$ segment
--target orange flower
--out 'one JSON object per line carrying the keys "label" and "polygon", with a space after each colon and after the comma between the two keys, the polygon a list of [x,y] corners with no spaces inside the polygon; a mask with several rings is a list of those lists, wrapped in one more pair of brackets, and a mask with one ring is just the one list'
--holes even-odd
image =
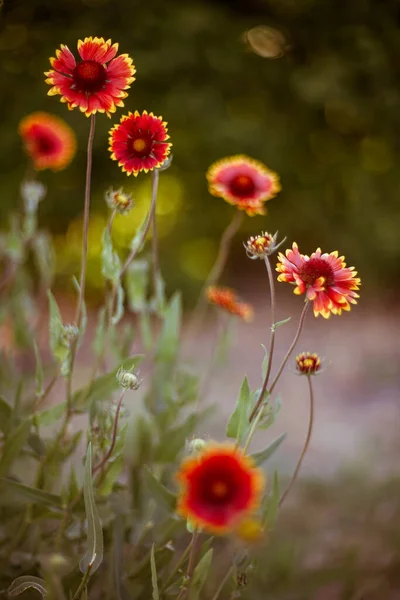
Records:
{"label": "orange flower", "polygon": [[322,254],[319,248],[309,257],[299,253],[297,244],[293,242],[292,249],[286,250],[286,257],[280,252],[278,256],[279,260],[276,269],[279,273],[278,281],[288,282],[297,285],[293,292],[298,295],[306,293],[307,299],[313,302],[314,316],[321,314],[324,318],[329,318],[331,313],[340,315],[342,310],[349,311],[352,304],[356,304],[359,296],[356,292],[359,288],[361,281],[356,277],[357,273],[353,267],[346,267],[343,256],[338,257],[338,251]]}
{"label": "orange flower", "polygon": [[252,306],[248,303],[244,303],[239,301],[235,292],[229,288],[213,286],[209,286],[206,291],[207,298],[209,302],[218,306],[228,312],[241,318],[246,321],[251,321],[254,313]]}
{"label": "orange flower", "polygon": [[19,132],[23,141],[25,150],[31,159],[35,170],[51,169],[54,171],[65,169],[73,159],[76,149],[76,139],[74,131],[61,119],[51,114],[44,112],[35,112],[22,119],[19,126]]}
{"label": "orange flower", "polygon": [[264,164],[245,155],[236,155],[216,162],[209,167],[206,175],[209,186],[209,192],[213,195],[219,197],[234,205],[240,210],[244,210],[250,216],[258,214],[266,214],[264,203],[276,195],[281,189],[278,175],[267,168]]}
{"label": "orange flower", "polygon": [[70,110],[78,107],[87,117],[97,112],[104,113],[108,116],[116,111],[116,107],[124,106],[123,100],[127,95],[126,91],[134,80],[135,68],[132,63],[132,59],[126,54],[117,55],[118,49],[118,44],[98,37],[88,37],[83,40],[79,40],[77,46],[79,55],[81,60],[77,61],[67,46],[61,44],[61,50],[56,50],[56,58],[50,58],[50,63],[53,69],[45,73],[47,83],[52,86],[47,95],[61,95],[61,102],[66,102]]}
{"label": "orange flower", "polygon": [[165,141],[169,139],[167,132],[167,123],[162,121],[162,117],[155,117],[153,113],[143,111],[142,115],[137,111],[121,118],[120,124],[115,125],[111,130],[109,139],[111,156],[112,159],[118,161],[118,165],[129,175],[137,176],[140,171],[147,172],[163,164],[170,152],[172,144]]}
{"label": "orange flower", "polygon": [[184,460],[177,475],[177,479],[181,486],[177,509],[179,514],[188,519],[197,527],[212,532],[222,534],[233,531],[244,518],[251,513],[259,506],[261,493],[264,487],[264,477],[262,471],[254,466],[252,459],[244,454],[241,450],[232,445],[209,445],[202,451],[194,456]]}

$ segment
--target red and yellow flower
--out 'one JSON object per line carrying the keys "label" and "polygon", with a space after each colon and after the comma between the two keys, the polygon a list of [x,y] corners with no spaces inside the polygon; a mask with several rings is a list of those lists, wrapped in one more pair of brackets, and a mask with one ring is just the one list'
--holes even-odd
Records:
{"label": "red and yellow flower", "polygon": [[140,171],[147,172],[161,166],[169,155],[172,144],[166,141],[170,138],[167,132],[167,123],[163,121],[161,117],[157,117],[152,113],[145,111],[141,114],[137,111],[122,117],[120,123],[116,125],[110,130],[109,147],[112,159],[118,161],[118,165],[129,175],[137,176]]}
{"label": "red and yellow flower", "polygon": [[313,302],[314,316],[321,314],[324,318],[330,318],[330,313],[340,315],[342,310],[349,311],[352,304],[356,304],[359,296],[356,292],[359,288],[361,281],[353,267],[346,267],[343,256],[339,257],[338,252],[322,253],[320,247],[310,257],[299,253],[297,244],[293,242],[292,249],[286,250],[286,256],[281,253],[277,256],[279,260],[276,269],[279,273],[278,281],[288,282],[295,285],[294,293],[300,295],[305,293],[308,300]]}
{"label": "red and yellow flower", "polygon": [[79,57],[78,62],[67,46],[61,44],[61,49],[56,51],[56,58],[50,58],[50,63],[53,69],[45,73],[47,83],[52,86],[47,95],[61,95],[61,102],[67,103],[69,109],[78,108],[87,116],[100,112],[109,115],[115,112],[117,107],[124,106],[123,100],[127,95],[126,91],[134,80],[135,68],[130,57],[126,54],[117,55],[118,49],[118,44],[98,37],[88,37],[83,40],[79,40],[77,46]]}
{"label": "red and yellow flower", "polygon": [[76,137],[74,131],[61,119],[51,114],[44,112],[35,112],[22,119],[19,125],[19,133],[23,141],[25,151],[29,156],[35,169],[38,170],[49,169],[56,171],[66,168],[72,160],[75,154],[76,148]]}
{"label": "red and yellow flower", "polygon": [[255,466],[251,458],[233,445],[217,445],[211,444],[194,456],[183,461],[177,474],[177,479],[181,487],[178,501],[177,510],[180,515],[189,520],[195,527],[220,534],[233,532],[246,517],[251,514],[258,508],[265,482],[263,472]]}
{"label": "red and yellow flower", "polygon": [[311,354],[310,352],[301,352],[296,358],[296,368],[299,374],[306,375],[315,375],[320,371],[321,367],[321,360],[319,356],[315,353]]}
{"label": "red and yellow flower", "polygon": [[209,286],[206,291],[206,295],[209,302],[236,316],[240,317],[247,322],[252,320],[254,313],[252,306],[250,304],[239,301],[236,292],[229,288],[214,286]]}
{"label": "red and yellow flower", "polygon": [[209,187],[209,191],[212,195],[222,198],[239,209],[244,211],[250,216],[258,214],[266,214],[264,203],[274,197],[281,189],[278,175],[266,167],[263,163],[243,155],[236,155],[216,162],[209,167],[206,175]]}

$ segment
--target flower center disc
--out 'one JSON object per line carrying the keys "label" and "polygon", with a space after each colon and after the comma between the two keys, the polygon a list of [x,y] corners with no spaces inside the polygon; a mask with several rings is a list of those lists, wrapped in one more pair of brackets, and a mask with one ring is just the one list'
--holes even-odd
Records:
{"label": "flower center disc", "polygon": [[228,487],[226,483],[222,481],[217,481],[212,484],[211,489],[212,493],[218,500],[222,500],[226,498],[228,493]]}
{"label": "flower center disc", "polygon": [[150,154],[152,147],[152,143],[150,139],[142,138],[136,138],[131,143],[131,149],[134,155],[138,157],[148,156]]}
{"label": "flower center disc", "polygon": [[308,285],[313,285],[318,278],[323,277],[326,285],[333,285],[334,281],[334,276],[333,271],[331,267],[327,261],[321,258],[312,258],[305,263],[301,270],[300,275],[302,280]]}
{"label": "flower center disc", "polygon": [[35,143],[35,148],[38,153],[46,155],[51,154],[55,151],[56,147],[56,146],[53,140],[46,136],[42,135],[36,138]]}
{"label": "flower center disc", "polygon": [[97,92],[102,89],[106,81],[107,75],[105,67],[99,63],[93,60],[84,60],[77,64],[73,73],[73,78],[79,91],[88,92]]}
{"label": "flower center disc", "polygon": [[254,193],[255,189],[255,185],[253,180],[250,176],[246,175],[237,175],[231,180],[230,187],[232,194],[241,197],[245,197]]}

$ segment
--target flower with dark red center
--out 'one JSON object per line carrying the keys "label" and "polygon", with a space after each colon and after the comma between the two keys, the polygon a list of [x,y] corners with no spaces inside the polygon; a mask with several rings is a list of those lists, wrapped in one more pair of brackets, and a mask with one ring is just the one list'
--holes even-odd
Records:
{"label": "flower with dark red center", "polygon": [[253,260],[258,258],[262,259],[276,251],[279,246],[284,242],[286,238],[277,244],[277,240],[278,232],[273,235],[267,232],[263,232],[259,235],[255,236],[251,236],[244,245],[248,257]]}
{"label": "flower with dark red center", "polygon": [[262,471],[255,466],[251,458],[243,454],[242,450],[230,445],[208,445],[205,449],[194,456],[183,461],[177,474],[177,479],[181,487],[178,501],[177,510],[180,515],[190,520],[196,527],[212,532],[223,534],[234,530],[243,519],[253,512],[259,506],[261,493],[264,487],[264,477]]}
{"label": "flower with dark red center", "polygon": [[286,256],[279,252],[278,261],[276,269],[280,273],[278,281],[288,282],[295,285],[294,293],[299,295],[305,293],[308,300],[313,302],[314,316],[321,314],[324,318],[329,318],[331,313],[340,315],[342,310],[349,311],[352,304],[356,304],[359,296],[356,292],[359,288],[361,282],[353,267],[346,267],[343,256],[339,257],[337,251],[323,254],[319,248],[310,257],[299,253],[297,244],[293,242],[292,249],[286,250]]}
{"label": "flower with dark red center", "polygon": [[250,304],[239,301],[236,293],[232,290],[233,289],[215,286],[209,286],[206,291],[206,295],[209,302],[236,316],[240,316],[243,320],[248,321],[252,320],[254,312],[252,307]]}
{"label": "flower with dark red center", "polygon": [[311,375],[315,375],[320,370],[321,366],[321,361],[320,357],[316,354],[312,354],[309,352],[303,352],[296,357],[296,368],[299,374]]}
{"label": "flower with dark red center", "polygon": [[62,170],[67,167],[73,158],[76,150],[76,139],[74,131],[61,119],[45,112],[35,112],[22,119],[19,125],[19,132],[23,141],[25,150],[32,161],[33,167],[37,170],[50,169],[54,171]]}
{"label": "flower with dark red center", "polygon": [[264,203],[276,195],[281,189],[278,175],[266,167],[263,163],[243,155],[236,155],[216,162],[209,167],[206,176],[208,181],[210,194],[220,197],[244,211],[251,216],[258,214],[266,214]]}
{"label": "flower with dark red center", "polygon": [[61,49],[56,51],[56,58],[51,58],[50,62],[53,69],[45,73],[47,83],[52,86],[47,95],[61,95],[61,102],[65,102],[71,110],[77,107],[87,116],[97,112],[104,113],[108,116],[116,111],[116,107],[124,106],[123,100],[127,95],[126,91],[134,80],[135,68],[130,57],[126,54],[117,55],[118,49],[118,43],[112,44],[111,40],[106,41],[102,38],[90,37],[78,41],[77,47],[80,58],[78,62],[67,46],[61,44]]}
{"label": "flower with dark red center", "polygon": [[129,175],[137,176],[140,171],[147,172],[161,166],[169,155],[172,144],[167,142],[169,138],[167,131],[167,123],[163,121],[161,117],[155,117],[153,113],[135,111],[135,112],[122,117],[120,123],[116,125],[110,130],[109,147],[112,159],[118,161],[118,165]]}

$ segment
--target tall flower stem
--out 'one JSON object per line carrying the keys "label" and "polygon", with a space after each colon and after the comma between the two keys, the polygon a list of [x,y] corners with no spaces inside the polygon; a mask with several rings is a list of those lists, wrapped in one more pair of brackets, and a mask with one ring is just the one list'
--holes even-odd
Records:
{"label": "tall flower stem", "polygon": [[202,289],[196,306],[194,310],[194,317],[193,317],[195,326],[199,324],[204,316],[205,308],[205,292],[208,287],[217,283],[226,265],[231,245],[233,238],[239,229],[243,221],[244,213],[236,210],[232,219],[223,233],[220,242],[217,258],[210,272]]}
{"label": "tall flower stem", "polygon": [[87,160],[86,177],[85,192],[84,209],[83,232],[82,252],[81,263],[80,288],[76,312],[75,319],[78,326],[80,326],[82,307],[85,295],[88,245],[88,237],[90,213],[91,178],[92,166],[93,143],[95,131],[95,116],[93,113],[90,118],[90,128],[87,149]]}
{"label": "tall flower stem", "polygon": [[[153,278],[154,294],[157,296],[158,284],[160,277],[159,255],[158,246],[157,228],[156,217],[156,206],[151,216],[152,238],[152,256],[153,274]],[[159,178],[159,173],[158,169],[154,169],[152,173],[152,198],[155,197],[155,203],[157,198]]]}
{"label": "tall flower stem", "polygon": [[92,472],[93,476],[98,471],[104,467],[111,456],[116,444],[117,436],[118,431],[119,417],[125,394],[126,390],[124,389],[121,394],[119,400],[117,404],[112,433],[112,437],[109,449],[108,450],[101,461],[93,467]]}
{"label": "tall flower stem", "polygon": [[270,342],[268,356],[268,361],[267,370],[265,376],[265,386],[267,387],[272,366],[272,361],[274,349],[275,341],[275,333],[276,329],[275,324],[276,319],[275,314],[275,285],[274,278],[269,258],[268,256],[265,256],[265,263],[267,270],[269,281],[270,292],[271,302],[271,325]]}
{"label": "tall flower stem", "polygon": [[309,418],[309,424],[306,438],[304,446],[291,479],[287,488],[283,494],[279,502],[280,507],[292,488],[297,479],[303,460],[309,446],[310,441],[312,436],[313,425],[314,419],[314,397],[312,385],[311,380],[311,375],[307,375],[307,377],[309,388],[310,413]]}
{"label": "tall flower stem", "polygon": [[195,563],[197,547],[197,542],[199,534],[198,530],[194,530],[192,537],[192,541],[189,558],[188,566],[186,574],[187,586],[184,585],[181,589],[179,594],[176,600],[181,600],[188,597],[190,592],[191,581],[195,567]]}
{"label": "tall flower stem", "polygon": [[[268,391],[267,389],[268,381],[266,376],[264,379],[263,385],[257,402],[249,418],[249,421],[252,422],[260,408],[263,402],[264,397],[267,390],[269,394],[271,394],[284,368],[294,349],[301,334],[304,324],[305,319],[309,306],[309,302],[307,299],[300,317],[297,331],[291,345],[288,350]],[[268,371],[266,375],[269,377]]]}

